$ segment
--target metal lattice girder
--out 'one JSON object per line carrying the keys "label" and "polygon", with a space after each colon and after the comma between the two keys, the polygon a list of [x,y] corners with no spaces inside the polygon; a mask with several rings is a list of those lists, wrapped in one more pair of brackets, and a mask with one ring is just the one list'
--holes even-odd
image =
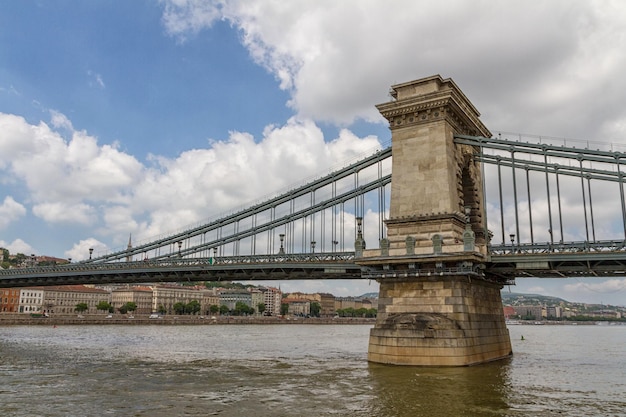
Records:
{"label": "metal lattice girder", "polygon": [[[564,147],[544,144],[536,144],[524,142],[515,142],[503,139],[476,137],[464,135],[455,135],[455,143],[478,146],[482,149],[489,149],[506,152],[518,155],[523,154],[568,160],[579,162],[586,161],[614,165],[626,159],[626,153]],[[555,163],[547,163],[537,160],[533,160],[529,158],[523,159],[519,156],[513,158],[500,155],[490,155],[482,152],[475,157],[481,162],[506,167],[513,167],[555,174],[579,177],[598,180],[611,181],[622,181],[624,173],[587,167],[581,174],[580,167]]]}
{"label": "metal lattice girder", "polygon": [[516,256],[527,254],[553,254],[576,253],[588,252],[595,253],[609,253],[626,252],[626,241],[622,240],[607,240],[593,242],[583,241],[559,243],[540,243],[530,244],[500,245],[489,245],[489,252],[492,256],[496,256],[516,254]]}
{"label": "metal lattice girder", "polygon": [[[485,165],[496,167],[497,185],[499,204],[494,204],[500,211],[500,221],[496,227],[504,245],[507,228],[512,241],[516,238],[518,246],[521,239],[530,240],[531,246],[536,244],[534,231],[543,228],[548,231],[550,244],[564,241],[568,232],[566,224],[581,231],[575,237],[584,236],[586,242],[583,247],[596,244],[603,236],[595,236],[598,230],[606,231],[608,218],[601,218],[602,227],[595,227],[599,216],[594,215],[594,208],[598,208],[598,201],[606,202],[621,211],[621,219],[624,239],[626,239],[626,202],[624,164],[626,160],[626,153],[518,141],[462,135],[455,135],[455,143],[473,146],[476,150],[474,158]],[[616,199],[607,198],[608,183],[617,188]],[[562,182],[561,177],[570,177],[579,179],[578,191],[574,192],[573,181]],[[563,215],[574,206],[578,206],[575,219]],[[502,176],[510,176],[512,183],[503,184]],[[514,200],[506,205],[503,199],[504,194]],[[525,192],[516,186],[520,180],[526,187]],[[536,214],[547,223],[533,221]],[[613,227],[609,236],[613,237],[617,234]],[[564,183],[568,194],[562,194]],[[526,202],[527,208],[520,205],[522,201]],[[505,206],[510,210],[505,217]],[[544,186],[538,182],[543,177]],[[537,198],[537,192],[545,194]],[[529,172],[535,172],[533,177]]]}
{"label": "metal lattice girder", "polygon": [[486,272],[492,275],[509,278],[522,277],[554,278],[575,277],[613,277],[626,275],[626,252],[588,252],[566,253],[555,253],[522,255],[518,254],[492,256]]}
{"label": "metal lattice girder", "polygon": [[81,284],[140,283],[199,281],[263,280],[274,279],[362,279],[362,267],[354,263],[354,252],[342,253],[248,256],[200,259],[172,259],[165,261],[146,261],[101,263],[97,264],[77,263],[58,266],[0,270],[0,287],[15,287]]}

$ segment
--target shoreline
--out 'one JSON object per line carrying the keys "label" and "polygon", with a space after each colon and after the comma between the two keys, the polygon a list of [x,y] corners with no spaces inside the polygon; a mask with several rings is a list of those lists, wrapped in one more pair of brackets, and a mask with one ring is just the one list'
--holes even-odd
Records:
{"label": "shoreline", "polygon": [[54,326],[63,325],[238,325],[247,324],[268,325],[303,324],[312,325],[363,324],[374,325],[376,318],[346,318],[338,317],[312,318],[290,317],[286,318],[272,317],[213,316],[188,316],[166,315],[156,319],[141,315],[133,317],[118,315],[109,318],[105,315],[86,315],[83,317],[71,316],[32,317],[22,314],[13,314],[9,315],[0,315],[0,326],[29,325],[50,325]]}

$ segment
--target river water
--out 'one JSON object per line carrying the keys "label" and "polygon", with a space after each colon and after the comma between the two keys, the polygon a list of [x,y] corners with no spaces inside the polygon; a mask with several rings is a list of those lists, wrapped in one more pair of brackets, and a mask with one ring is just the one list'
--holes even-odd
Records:
{"label": "river water", "polygon": [[81,416],[368,416],[389,417],[412,416],[626,416],[626,326],[509,326],[515,355],[510,359],[466,368],[422,368],[385,366],[366,362],[369,325],[272,325],[116,326],[40,326],[0,326],[0,416]]}

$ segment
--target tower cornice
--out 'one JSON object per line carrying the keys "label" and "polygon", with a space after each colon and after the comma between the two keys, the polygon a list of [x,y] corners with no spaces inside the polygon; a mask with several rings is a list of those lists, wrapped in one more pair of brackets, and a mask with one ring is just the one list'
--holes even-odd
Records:
{"label": "tower cornice", "polygon": [[434,76],[415,81],[392,86],[391,95],[395,101],[380,104],[376,106],[379,111],[389,122],[390,130],[394,130],[436,122],[440,120],[449,122],[459,134],[465,134],[475,136],[491,137],[491,133],[479,119],[480,114],[451,79],[443,79],[439,76]]}

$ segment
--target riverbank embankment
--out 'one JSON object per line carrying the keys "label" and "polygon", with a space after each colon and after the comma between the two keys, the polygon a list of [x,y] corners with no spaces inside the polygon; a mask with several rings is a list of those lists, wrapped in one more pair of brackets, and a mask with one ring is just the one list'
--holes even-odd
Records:
{"label": "riverbank embankment", "polygon": [[48,317],[34,317],[24,314],[0,314],[0,326],[17,325],[146,325],[232,325],[243,324],[276,325],[305,324],[309,325],[348,324],[368,324],[372,326],[375,322],[375,318],[355,318],[339,317],[317,318],[290,317],[220,316],[200,316],[164,315],[157,318],[152,318],[148,315],[139,315],[131,316],[116,314],[110,315],[84,315],[80,317],[76,315],[52,315]]}

